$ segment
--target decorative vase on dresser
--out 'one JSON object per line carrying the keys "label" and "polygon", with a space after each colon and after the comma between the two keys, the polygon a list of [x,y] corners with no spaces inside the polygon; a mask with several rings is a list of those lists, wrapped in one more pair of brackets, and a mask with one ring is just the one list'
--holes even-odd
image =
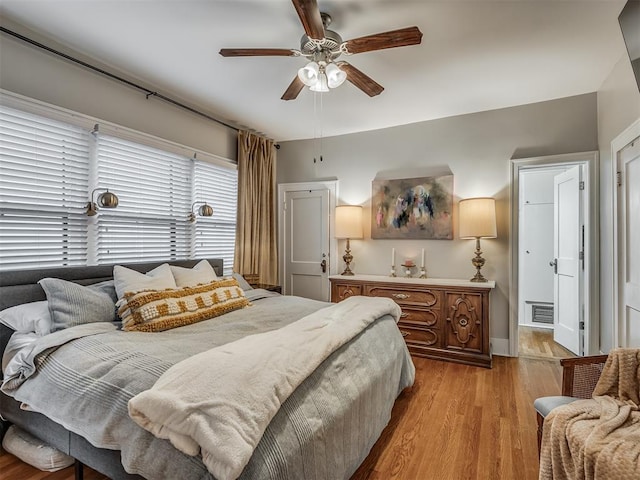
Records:
{"label": "decorative vase on dresser", "polygon": [[431,279],[390,277],[374,275],[357,275],[346,277],[339,275],[329,276],[331,287],[331,300],[336,303],[350,296],[359,295],[391,298],[401,307],[402,313],[398,325],[412,354],[418,356],[451,361],[491,368],[490,334],[489,330],[490,292],[495,286],[495,282],[474,283],[466,280],[446,279]]}

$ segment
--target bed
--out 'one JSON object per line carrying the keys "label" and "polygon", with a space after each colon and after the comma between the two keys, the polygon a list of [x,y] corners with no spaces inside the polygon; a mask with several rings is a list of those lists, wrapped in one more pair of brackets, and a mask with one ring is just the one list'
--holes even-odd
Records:
{"label": "bed", "polygon": [[[35,356],[38,370],[8,394],[0,392],[0,412],[3,418],[111,478],[204,479],[216,478],[203,462],[203,455],[186,453],[175,448],[176,441],[157,437],[132,420],[127,411],[129,401],[152,391],[158,380],[182,365],[227,348],[279,334],[309,318],[336,307],[331,304],[256,289],[244,291],[252,305],[208,320],[158,333],[124,332],[115,326],[98,324],[76,326],[45,336],[41,354]],[[385,314],[373,321],[351,339],[333,351],[303,379],[279,405],[238,477],[244,479],[326,479],[349,478],[366,457],[389,420],[394,402],[400,392],[413,383],[415,370],[393,316]],[[104,265],[7,272],[0,272],[0,310],[16,305],[46,299],[38,280],[48,277],[60,278],[83,285],[91,285],[112,279],[113,266]],[[0,351],[4,352],[13,331],[0,323]],[[163,262],[126,265],[137,272],[149,272]],[[222,260],[209,259],[218,276],[222,274]],[[173,261],[173,265],[192,268],[198,261]],[[205,363],[202,378],[215,369]],[[79,370],[72,372],[69,366],[72,361],[80,364]],[[341,319],[332,318],[330,323],[338,325]],[[269,374],[256,377],[256,384]]]}

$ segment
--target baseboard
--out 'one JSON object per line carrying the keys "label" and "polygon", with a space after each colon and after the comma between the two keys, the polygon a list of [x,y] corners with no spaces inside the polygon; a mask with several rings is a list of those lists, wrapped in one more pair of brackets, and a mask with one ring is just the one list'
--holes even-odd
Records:
{"label": "baseboard", "polygon": [[491,350],[493,355],[502,356],[510,356],[509,349],[509,339],[495,338],[490,338]]}

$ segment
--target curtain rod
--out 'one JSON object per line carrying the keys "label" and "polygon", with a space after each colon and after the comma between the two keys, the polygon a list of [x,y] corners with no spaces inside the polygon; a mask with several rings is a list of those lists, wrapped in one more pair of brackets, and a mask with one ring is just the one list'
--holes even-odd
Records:
{"label": "curtain rod", "polygon": [[89,69],[141,91],[145,94],[147,99],[152,96],[154,96],[169,103],[215,122],[233,130],[239,131],[238,127],[234,126],[179,102],[157,92],[148,89],[140,85],[95,66],[76,58],[52,48],[4,27],[0,25],[0,31],[12,36],[32,45],[61,57]]}

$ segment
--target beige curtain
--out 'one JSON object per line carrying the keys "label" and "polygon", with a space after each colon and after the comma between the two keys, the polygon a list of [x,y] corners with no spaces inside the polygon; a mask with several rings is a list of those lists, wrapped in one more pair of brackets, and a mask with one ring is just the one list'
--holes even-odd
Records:
{"label": "beige curtain", "polygon": [[251,276],[256,275],[254,282],[276,285],[278,283],[277,260],[277,244],[275,196],[275,169],[276,157],[274,141],[246,131],[239,131],[238,138],[238,191],[237,222],[234,267],[234,271],[246,276],[252,281]]}

